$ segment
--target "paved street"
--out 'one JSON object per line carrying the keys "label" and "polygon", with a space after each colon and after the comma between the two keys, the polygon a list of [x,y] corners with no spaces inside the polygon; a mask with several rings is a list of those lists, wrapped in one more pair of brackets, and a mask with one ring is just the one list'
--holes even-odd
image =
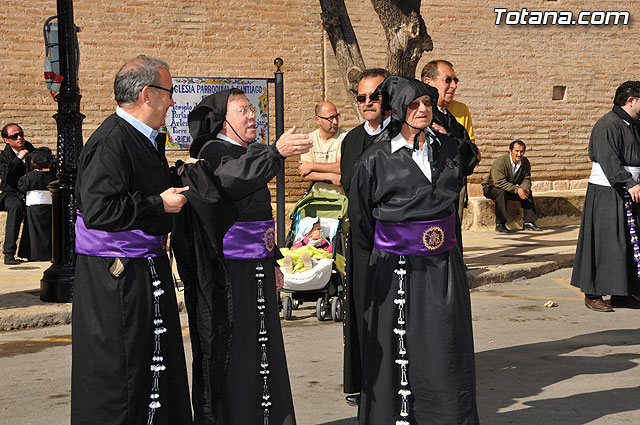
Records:
{"label": "paved street", "polygon": [[[640,424],[640,311],[618,309],[615,313],[595,313],[584,308],[581,293],[568,285],[571,270],[566,268],[533,279],[486,285],[472,290],[472,302],[476,348],[478,405],[481,422],[490,425],[513,424],[523,425]],[[70,325],[0,333],[0,425],[65,425],[69,423]],[[316,321],[314,305],[304,304],[300,310],[294,311],[295,320],[283,324],[298,425],[356,425],[356,409],[346,405],[341,389],[342,375],[342,332],[340,323]],[[542,305],[548,300],[554,300],[559,306],[549,309]],[[184,329],[188,357],[188,331]]]}

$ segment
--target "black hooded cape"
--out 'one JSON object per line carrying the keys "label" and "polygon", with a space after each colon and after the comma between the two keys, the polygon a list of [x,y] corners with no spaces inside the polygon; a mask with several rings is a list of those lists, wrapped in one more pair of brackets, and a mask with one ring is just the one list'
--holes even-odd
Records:
{"label": "black hooded cape", "polygon": [[[475,368],[468,283],[460,251],[455,247],[448,252],[427,256],[403,256],[407,263],[401,264],[399,255],[378,250],[374,245],[375,222],[426,221],[445,218],[454,213],[464,169],[470,165],[471,158],[464,158],[453,139],[436,132],[436,141],[432,143],[433,154],[431,182],[413,162],[410,146],[391,152],[390,139],[399,133],[405,119],[408,103],[425,94],[437,98],[436,89],[416,80],[393,76],[386,79],[379,88],[392,112],[391,130],[387,138],[371,146],[356,165],[349,198],[349,214],[352,232],[363,250],[370,250],[367,291],[365,297],[363,367],[359,422],[367,425],[388,424],[403,419],[412,424],[478,424],[475,391]],[[408,360],[407,375],[410,391],[407,402],[409,417],[402,418],[401,380],[400,367],[396,362],[404,357]],[[400,325],[398,305],[393,301],[398,297],[399,277],[396,271],[400,269],[407,270],[404,276],[405,322]],[[406,354],[400,353],[398,335],[395,330],[402,326],[406,329]]]}
{"label": "black hooded cape", "polygon": [[188,164],[179,178],[181,186],[189,186],[189,190],[183,193],[189,201],[175,217],[172,244],[172,248],[176,258],[178,271],[184,286],[184,300],[187,308],[193,357],[193,395],[192,400],[196,424],[215,424],[216,408],[219,401],[230,355],[232,324],[232,289],[226,273],[222,252],[222,239],[237,217],[237,211],[228,195],[220,189],[207,162],[200,161],[194,164]]}
{"label": "black hooded cape", "polygon": [[[228,367],[222,383],[220,401],[211,400],[211,411],[204,416],[195,411],[195,423],[210,424],[214,419],[216,424],[262,424],[265,412],[263,408],[264,382],[261,373],[263,355],[267,360],[267,383],[270,406],[268,412],[269,425],[294,425],[295,420],[275,288],[275,257],[257,259],[223,259],[232,291],[231,316],[233,323]],[[252,142],[246,148],[217,138],[225,118],[229,90],[224,90],[205,98],[189,115],[189,127],[194,141],[191,147],[191,156],[201,158],[208,164],[216,182],[220,184],[223,193],[230,197],[238,213],[237,222],[272,220],[271,199],[267,184],[281,168],[283,158],[274,147]],[[258,342],[258,330],[261,326],[263,321],[268,340],[262,353],[262,342]],[[261,267],[263,296],[258,296],[257,273]],[[212,326],[199,322],[208,318],[196,315],[196,323],[189,326]],[[193,397],[207,400],[207,393],[197,395],[195,386]],[[214,329],[218,326],[216,319],[212,317]],[[259,301],[264,309],[258,310]],[[275,254],[280,254],[276,247]]]}

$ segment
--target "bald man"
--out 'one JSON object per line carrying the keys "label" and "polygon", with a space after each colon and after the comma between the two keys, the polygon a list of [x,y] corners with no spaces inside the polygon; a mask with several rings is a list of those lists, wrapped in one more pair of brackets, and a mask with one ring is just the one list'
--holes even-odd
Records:
{"label": "bald man", "polygon": [[319,182],[314,185],[314,189],[344,194],[341,185],[340,158],[341,144],[347,132],[339,128],[339,114],[334,104],[327,101],[322,101],[315,106],[315,120],[319,128],[313,132],[309,134],[313,142],[313,147],[308,153],[301,155],[299,163],[299,171],[304,180],[310,182]]}

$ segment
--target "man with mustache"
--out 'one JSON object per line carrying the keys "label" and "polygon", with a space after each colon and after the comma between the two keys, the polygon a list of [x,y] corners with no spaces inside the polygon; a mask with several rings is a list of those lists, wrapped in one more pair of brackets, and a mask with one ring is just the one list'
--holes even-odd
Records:
{"label": "man with mustache", "polygon": [[[343,330],[344,336],[344,384],[343,389],[346,394],[347,403],[356,406],[359,402],[363,339],[364,331],[363,327],[364,295],[366,284],[366,273],[370,252],[361,249],[359,244],[353,238],[353,234],[349,231],[347,247],[347,275],[345,317]],[[378,139],[390,120],[390,111],[383,115],[380,94],[376,92],[377,87],[390,75],[387,70],[380,68],[364,70],[360,78],[356,99],[365,122],[348,132],[343,141],[340,160],[341,182],[347,196],[348,196],[354,166],[357,160],[366,149]]]}
{"label": "man with mustache", "polygon": [[[433,111],[433,121],[432,126],[436,131],[454,138],[458,143],[459,148],[471,149],[476,152],[477,159],[476,164],[480,161],[481,155],[475,143],[475,138],[470,138],[473,133],[470,114],[466,105],[454,101],[455,92],[459,81],[450,62],[443,60],[434,60],[425,65],[421,73],[421,78],[423,82],[438,89],[439,94],[437,107]],[[461,225],[468,197],[467,192],[467,176],[473,172],[473,168],[465,172],[464,179],[457,208],[459,221],[457,225],[458,243],[461,253],[463,252]],[[458,117],[453,114],[453,110],[462,112],[461,121],[468,125],[468,129],[458,121]]]}
{"label": "man with mustache", "polygon": [[340,181],[340,157],[341,145],[346,133],[343,129],[339,128],[339,121],[340,115],[332,102],[322,101],[315,106],[315,120],[319,128],[308,135],[313,142],[313,148],[308,152],[300,156],[299,171],[305,181],[315,181],[314,189],[343,194]]}

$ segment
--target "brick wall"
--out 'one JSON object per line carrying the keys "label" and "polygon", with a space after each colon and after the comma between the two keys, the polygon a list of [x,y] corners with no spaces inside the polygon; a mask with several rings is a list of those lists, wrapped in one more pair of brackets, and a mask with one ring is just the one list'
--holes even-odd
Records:
{"label": "brick wall", "polygon": [[[509,141],[517,137],[526,140],[537,188],[545,189],[583,186],[590,166],[586,152],[589,133],[594,122],[610,108],[614,90],[622,81],[637,78],[640,61],[637,53],[634,18],[640,17],[640,4],[630,1],[529,1],[526,6],[529,10],[629,10],[632,22],[627,26],[543,26],[495,26],[494,6],[520,11],[523,3],[509,0],[498,2],[461,0],[456,2],[423,0],[422,13],[434,42],[434,52],[426,53],[417,70],[430,59],[445,58],[452,62],[461,81],[457,98],[469,105],[483,159],[472,179],[474,191],[495,157],[504,152]],[[85,141],[101,121],[113,111],[112,84],[114,73],[125,60],[143,52],[169,61],[173,75],[272,77],[274,57],[284,58],[286,112],[285,127],[296,125],[303,132],[314,130],[313,109],[316,102],[325,99],[334,101],[343,117],[342,126],[347,129],[358,124],[345,92],[330,45],[322,29],[319,4],[316,0],[210,1],[178,0],[134,1],[127,2],[76,0],[74,4],[75,23],[83,29],[79,36],[81,55],[80,84],[82,95],[83,130]],[[56,126],[52,116],[57,109],[46,89],[42,78],[44,54],[41,26],[47,17],[56,14],[55,2],[0,0],[3,9],[17,11],[0,16],[0,37],[6,50],[0,62],[3,81],[0,87],[0,123],[21,122],[30,141],[56,148]],[[385,37],[369,0],[345,0],[368,67],[385,65]],[[297,177],[296,158],[287,161],[286,172],[287,201],[297,200],[306,185]],[[554,85],[567,86],[565,100],[551,100]],[[172,153],[171,158],[183,157],[183,153]]]}

